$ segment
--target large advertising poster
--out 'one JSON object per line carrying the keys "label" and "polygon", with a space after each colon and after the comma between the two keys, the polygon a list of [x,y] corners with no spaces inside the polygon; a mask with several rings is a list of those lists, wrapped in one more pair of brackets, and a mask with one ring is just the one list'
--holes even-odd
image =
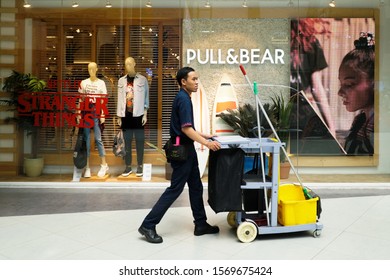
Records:
{"label": "large advertising poster", "polygon": [[324,155],[342,154],[355,155],[372,155],[374,151],[374,89],[375,81],[374,77],[375,49],[375,24],[372,18],[344,18],[340,19],[326,18],[301,18],[291,20],[291,73],[290,77],[291,95],[297,94],[292,123],[292,128],[296,128],[296,137],[292,137],[291,148],[292,153],[315,155],[319,154]]}
{"label": "large advertising poster", "polygon": [[199,73],[201,82],[208,100],[211,117],[211,125],[214,133],[230,133],[229,128],[220,123],[216,116],[221,111],[231,108],[238,108],[246,104],[256,105],[253,92],[240,71],[239,66],[243,65],[247,71],[247,75],[252,82],[256,82],[260,98],[264,105],[270,102],[276,96],[281,96],[293,103],[290,125],[290,136],[289,147],[292,154],[303,155],[370,155],[374,154],[374,91],[375,23],[373,18],[302,18],[298,19],[187,19],[183,21],[183,64],[191,66]]}

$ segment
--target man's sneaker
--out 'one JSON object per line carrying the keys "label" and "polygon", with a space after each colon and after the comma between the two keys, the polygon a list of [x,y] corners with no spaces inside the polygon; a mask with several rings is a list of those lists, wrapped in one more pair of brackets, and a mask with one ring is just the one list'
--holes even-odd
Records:
{"label": "man's sneaker", "polygon": [[125,177],[129,176],[132,172],[132,168],[128,166],[127,166],[123,173],[121,174],[124,178]]}
{"label": "man's sneaker", "polygon": [[86,168],[83,176],[85,178],[90,178],[91,176],[91,172],[90,168]]}
{"label": "man's sneaker", "polygon": [[136,176],[139,177],[143,176],[143,169],[142,165],[141,165],[137,167]]}
{"label": "man's sneaker", "polygon": [[102,165],[101,163],[101,167],[97,175],[99,176],[97,177],[103,177],[107,174],[106,173],[109,169],[108,165],[106,164],[107,165]]}

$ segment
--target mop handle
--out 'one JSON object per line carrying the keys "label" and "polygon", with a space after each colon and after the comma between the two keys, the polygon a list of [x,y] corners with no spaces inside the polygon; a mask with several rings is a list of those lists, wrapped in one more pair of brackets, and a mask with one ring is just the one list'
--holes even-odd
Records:
{"label": "mop handle", "polygon": [[[280,142],[281,142],[279,137],[276,132],[274,127],[267,114],[263,106],[254,90],[253,91],[254,95],[255,93],[256,99],[256,100],[262,111],[264,116],[266,119],[271,129],[274,134],[276,139]],[[246,79],[247,82],[251,88],[252,90],[252,86],[250,81],[243,66],[241,65],[240,64],[240,68],[243,74]],[[257,92],[257,89],[256,90]],[[287,154],[286,155],[287,157]]]}
{"label": "mop handle", "polygon": [[[281,141],[277,133],[262,104],[257,94],[255,94],[256,98],[256,100],[262,111],[264,116],[266,119],[276,139],[281,143]],[[282,145],[281,147],[291,167],[299,182],[299,184],[303,186],[302,180],[301,179],[296,170],[290,158],[289,157],[287,152],[284,146]],[[240,67],[241,71],[246,79],[251,89],[253,90],[249,79],[243,66],[242,65],[238,66]],[[256,92],[254,91],[253,91],[254,93]]]}
{"label": "mop handle", "polygon": [[[267,190],[265,187],[264,189],[264,195],[266,211],[267,222],[267,226],[271,226],[270,225],[269,209],[268,204]],[[263,183],[265,183],[265,172],[264,161],[263,156],[262,147],[260,144],[260,158],[262,170],[262,175]],[[260,119],[258,106],[256,106],[257,124],[258,136],[261,141],[261,134]],[[246,72],[243,66],[241,65],[240,64],[240,68],[246,79],[251,88],[251,81],[250,83],[248,76],[247,78]],[[256,97],[256,102],[257,100],[258,90],[256,81],[253,84],[253,93],[254,93]]]}

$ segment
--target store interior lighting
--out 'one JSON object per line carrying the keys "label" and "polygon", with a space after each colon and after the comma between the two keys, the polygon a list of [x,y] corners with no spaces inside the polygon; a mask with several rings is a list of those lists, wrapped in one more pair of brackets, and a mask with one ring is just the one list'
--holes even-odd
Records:
{"label": "store interior lighting", "polygon": [[73,8],[75,8],[79,6],[80,5],[76,2],[73,2],[72,5]]}
{"label": "store interior lighting", "polygon": [[31,6],[31,5],[28,1],[24,1],[23,7],[26,8],[30,8]]}
{"label": "store interior lighting", "polygon": [[336,4],[334,0],[332,0],[329,4],[329,6],[333,8],[336,7]]}
{"label": "store interior lighting", "polygon": [[112,6],[113,5],[109,2],[111,1],[107,1],[105,7],[107,8],[111,8]]}
{"label": "store interior lighting", "polygon": [[206,1],[204,7],[209,8],[211,7],[210,1]]}
{"label": "store interior lighting", "polygon": [[151,1],[149,1],[146,3],[146,7],[151,8],[152,8],[152,4]]}
{"label": "store interior lighting", "polygon": [[247,2],[248,1],[244,0],[242,4],[242,7],[247,8],[248,6],[247,7]]}
{"label": "store interior lighting", "polygon": [[289,6],[287,7],[293,7],[294,5],[294,4],[293,0],[290,0],[287,5]]}

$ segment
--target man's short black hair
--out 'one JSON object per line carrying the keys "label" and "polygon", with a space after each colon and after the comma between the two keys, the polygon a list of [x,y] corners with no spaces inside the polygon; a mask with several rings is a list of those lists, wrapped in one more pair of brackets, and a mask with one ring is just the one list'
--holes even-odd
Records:
{"label": "man's short black hair", "polygon": [[176,79],[180,87],[182,86],[181,80],[183,79],[187,79],[188,75],[188,73],[196,71],[193,68],[189,67],[184,67],[180,69],[179,69],[176,75]]}

